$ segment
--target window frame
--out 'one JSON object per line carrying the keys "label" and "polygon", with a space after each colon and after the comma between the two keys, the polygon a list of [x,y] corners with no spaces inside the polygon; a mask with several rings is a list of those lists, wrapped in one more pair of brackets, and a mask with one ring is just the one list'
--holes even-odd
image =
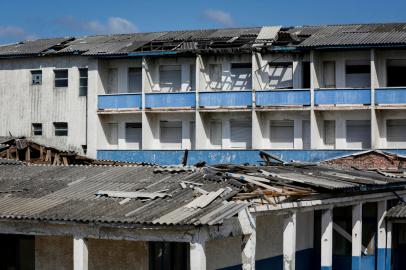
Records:
{"label": "window frame", "polygon": [[[82,68],[79,68],[79,96],[82,97],[87,97],[88,89],[88,68],[86,67]],[[86,76],[83,76],[82,72],[83,72],[86,71]],[[86,81],[86,85],[85,86],[83,85],[82,84],[83,81]]]}
{"label": "window frame", "polygon": [[[53,122],[54,132],[54,136],[61,137],[67,137],[69,133],[68,130],[68,123],[66,122]],[[62,127],[62,125],[66,125],[66,129],[65,127]],[[58,125],[61,125],[59,128]]]}
{"label": "window frame", "polygon": [[[42,136],[43,134],[43,124],[41,123],[32,123],[32,136]],[[37,130],[38,126],[40,128],[39,133],[41,134],[35,134],[39,131]]]}
{"label": "window frame", "polygon": [[[54,69],[54,87],[57,88],[65,88],[69,87],[69,69]],[[65,73],[66,71],[66,77],[58,77],[58,73],[63,73],[61,72]],[[66,82],[66,84],[60,85],[59,86],[57,82]]]}
{"label": "window frame", "polygon": [[[35,70],[30,70],[31,78],[31,85],[34,86],[38,86],[42,85],[42,83],[43,73],[41,69],[33,69]],[[39,81],[36,83],[34,83],[35,79],[34,81],[34,76],[38,76],[39,74]]]}

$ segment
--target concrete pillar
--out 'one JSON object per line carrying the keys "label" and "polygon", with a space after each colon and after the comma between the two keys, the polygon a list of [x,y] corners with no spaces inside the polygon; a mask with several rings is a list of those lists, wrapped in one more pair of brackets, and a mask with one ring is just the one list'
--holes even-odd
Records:
{"label": "concrete pillar", "polygon": [[197,150],[206,149],[207,147],[207,142],[208,138],[207,133],[205,128],[204,119],[204,114],[198,111],[196,113],[195,127],[196,129],[196,148]]}
{"label": "concrete pillar", "polygon": [[386,266],[385,262],[386,250],[386,240],[387,236],[386,227],[386,222],[385,218],[387,210],[387,200],[378,202],[377,209],[377,216],[378,220],[377,229],[378,234],[377,239],[377,270],[385,270],[385,266]]}
{"label": "concrete pillar", "polygon": [[296,244],[296,212],[295,212],[288,214],[284,219],[283,243],[283,269],[286,270],[295,270],[295,266]]}
{"label": "concrete pillar", "polygon": [[254,109],[252,112],[252,149],[263,149],[264,145],[263,143],[264,139],[264,134],[263,136],[261,125],[261,121],[260,112],[256,112]]}
{"label": "concrete pillar", "polygon": [[310,137],[310,148],[313,149],[319,149],[321,144],[321,135],[318,123],[317,114],[315,110],[314,98],[315,94],[315,89],[319,87],[318,79],[317,77],[316,58],[314,50],[310,51],[310,97],[311,101],[310,120],[310,128],[311,132]]}
{"label": "concrete pillar", "polygon": [[205,239],[201,239],[199,236],[199,239],[196,239],[191,242],[190,243],[190,269],[193,270],[206,270],[206,260],[205,243]]}
{"label": "concrete pillar", "polygon": [[73,257],[74,270],[87,270],[88,268],[88,253],[87,240],[83,238],[78,237],[74,237],[74,242],[73,253],[74,259]]}
{"label": "concrete pillar", "polygon": [[145,94],[147,91],[148,85],[147,87],[148,81],[147,73],[148,71],[148,66],[147,59],[144,57],[143,56],[141,67],[142,65],[141,75],[142,93],[142,108],[144,111],[145,107]]}
{"label": "concrete pillar", "polygon": [[380,139],[379,124],[378,117],[375,108],[375,90],[378,86],[378,82],[377,69],[375,57],[375,50],[371,48],[370,55],[371,79],[371,148],[374,149],[378,149],[381,147],[380,143]]}
{"label": "concrete pillar", "polygon": [[386,261],[385,270],[390,270],[391,268],[391,262],[392,238],[392,222],[388,221],[386,225]]}
{"label": "concrete pillar", "polygon": [[243,234],[242,243],[242,270],[255,270],[255,263],[256,241],[256,217],[252,216],[248,209],[245,209],[238,214],[238,218],[241,229]]}
{"label": "concrete pillar", "polygon": [[360,270],[361,268],[361,263],[362,241],[362,204],[360,203],[358,204],[353,206],[352,209],[352,270]]}
{"label": "concrete pillar", "polygon": [[322,210],[321,225],[322,238],[321,239],[321,270],[331,270],[332,268],[332,263],[333,235],[333,213],[332,209],[328,209],[326,210]]}
{"label": "concrete pillar", "polygon": [[322,135],[320,129],[319,121],[317,113],[314,109],[311,109],[310,114],[310,130],[311,128],[310,141],[311,149],[320,149],[322,144]]}
{"label": "concrete pillar", "polygon": [[98,142],[99,138],[98,134],[103,133],[101,124],[99,116],[96,112],[97,112],[98,102],[98,97],[99,91],[102,91],[103,86],[100,77],[100,64],[97,59],[89,60],[88,69],[88,83],[87,106],[87,126],[86,130],[87,142],[87,152],[86,156],[90,158],[97,158],[97,149],[100,147]]}

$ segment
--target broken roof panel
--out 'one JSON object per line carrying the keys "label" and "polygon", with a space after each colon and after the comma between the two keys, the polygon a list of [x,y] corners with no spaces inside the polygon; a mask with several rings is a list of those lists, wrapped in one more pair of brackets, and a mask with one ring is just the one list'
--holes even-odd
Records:
{"label": "broken roof panel", "polygon": [[0,46],[0,56],[5,56],[32,55],[36,55],[47,52],[48,50],[52,50],[52,48],[63,44],[73,39],[74,38],[60,38],[42,39],[31,41],[24,41],[19,43],[8,45]]}

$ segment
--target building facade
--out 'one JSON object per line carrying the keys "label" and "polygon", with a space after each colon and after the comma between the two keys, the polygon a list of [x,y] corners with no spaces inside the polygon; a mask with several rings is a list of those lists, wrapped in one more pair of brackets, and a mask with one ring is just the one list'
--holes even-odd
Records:
{"label": "building facade", "polygon": [[164,164],[179,164],[184,156],[184,150],[188,149],[188,164],[204,161],[210,163],[256,163],[259,150],[275,154],[285,160],[318,161],[362,150],[380,149],[403,154],[406,144],[406,52],[405,24],[378,24],[289,27],[268,27],[167,32],[29,41],[0,47],[0,107],[1,115],[0,136],[25,136],[41,143],[78,152],[93,158]]}

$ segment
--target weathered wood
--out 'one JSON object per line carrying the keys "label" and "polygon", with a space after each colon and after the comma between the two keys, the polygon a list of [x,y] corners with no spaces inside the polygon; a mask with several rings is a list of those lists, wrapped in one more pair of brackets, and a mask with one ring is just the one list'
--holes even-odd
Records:
{"label": "weathered wood", "polygon": [[69,165],[69,164],[68,160],[66,156],[63,156],[62,158],[64,166],[65,165]]}
{"label": "weathered wood", "polygon": [[25,161],[26,161],[30,162],[31,160],[31,152],[30,147],[27,147],[25,153]]}

